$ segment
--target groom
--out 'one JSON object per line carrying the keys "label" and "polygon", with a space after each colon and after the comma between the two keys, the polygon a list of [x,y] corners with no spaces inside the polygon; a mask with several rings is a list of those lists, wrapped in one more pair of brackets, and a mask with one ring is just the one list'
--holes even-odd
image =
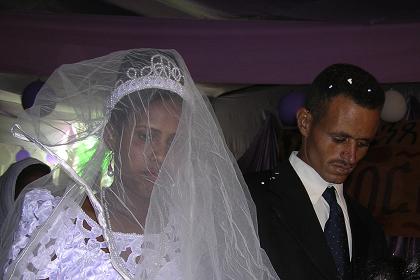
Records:
{"label": "groom", "polygon": [[298,128],[302,137],[302,143],[299,151],[292,152],[288,160],[272,173],[270,182],[266,188],[250,189],[257,207],[260,240],[280,278],[284,280],[349,279],[363,279],[363,272],[368,261],[373,261],[383,258],[386,254],[386,246],[383,232],[367,210],[346,195],[343,189],[343,183],[358,163],[366,154],[380,122],[380,113],[385,99],[383,91],[373,76],[357,66],[345,64],[335,64],[322,71],[314,80],[304,106],[297,111]]}

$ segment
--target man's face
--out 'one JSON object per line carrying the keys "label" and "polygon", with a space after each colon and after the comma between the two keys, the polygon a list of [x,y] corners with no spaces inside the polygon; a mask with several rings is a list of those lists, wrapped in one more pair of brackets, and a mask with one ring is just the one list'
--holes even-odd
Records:
{"label": "man's face", "polygon": [[[311,117],[310,112],[306,112],[308,117],[307,128],[299,128],[303,136],[303,145],[299,153],[299,157],[316,170],[319,175],[327,182],[339,184],[344,182],[360,160],[366,155],[370,143],[374,138],[380,119],[380,111],[364,108],[353,102],[350,98],[340,95],[333,98],[327,106],[327,110],[324,116],[318,122],[314,122]],[[300,112],[297,118],[303,117],[304,113]]]}

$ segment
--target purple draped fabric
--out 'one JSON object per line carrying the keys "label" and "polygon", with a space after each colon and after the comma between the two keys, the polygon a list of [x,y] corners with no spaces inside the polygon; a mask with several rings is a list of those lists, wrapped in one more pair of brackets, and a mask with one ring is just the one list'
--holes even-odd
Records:
{"label": "purple draped fabric", "polygon": [[265,112],[266,119],[254,139],[250,146],[238,161],[238,165],[243,173],[248,173],[266,171],[271,170],[277,167],[280,161],[280,142],[279,137],[280,133],[277,119],[271,112]]}
{"label": "purple draped fabric", "polygon": [[327,65],[338,62],[354,63],[370,71],[383,83],[420,81],[420,22],[384,24],[359,24],[273,21],[247,21],[227,20],[223,21],[193,20],[149,19],[138,17],[120,16],[68,15],[33,14],[13,14],[1,13],[0,18],[0,71],[45,75],[49,74],[59,65],[102,55],[116,50],[145,47],[158,48],[172,48],[178,50],[185,59],[194,79],[199,82],[254,84],[309,84],[314,76]]}

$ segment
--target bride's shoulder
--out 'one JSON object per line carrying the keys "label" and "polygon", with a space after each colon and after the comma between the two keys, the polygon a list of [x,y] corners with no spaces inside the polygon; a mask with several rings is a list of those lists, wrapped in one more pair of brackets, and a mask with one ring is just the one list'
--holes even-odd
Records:
{"label": "bride's shoulder", "polygon": [[9,251],[9,263],[15,260],[22,250],[26,247],[30,240],[32,235],[36,229],[43,225],[50,216],[61,198],[53,196],[49,190],[37,188],[38,189],[33,189],[23,194],[22,203],[20,210],[19,221],[18,219],[17,227],[13,229],[13,240],[12,245]]}
{"label": "bride's shoulder", "polygon": [[50,190],[41,188],[37,188],[29,191],[25,193],[23,198],[22,205],[22,219],[29,218],[40,211],[45,212],[49,212],[53,210],[57,205],[60,199],[61,198],[57,196],[53,196]]}
{"label": "bride's shoulder", "polygon": [[56,197],[53,196],[50,190],[42,188],[35,188],[25,193],[24,196],[23,201],[24,199],[24,204],[30,203],[35,201],[41,203],[47,201],[51,201],[55,200]]}
{"label": "bride's shoulder", "polygon": [[51,191],[46,189],[36,188],[38,189],[33,189],[24,194],[22,205],[21,216],[21,221],[37,221],[38,224],[43,223],[51,214],[53,210],[57,205],[60,199],[60,197],[52,195]]}

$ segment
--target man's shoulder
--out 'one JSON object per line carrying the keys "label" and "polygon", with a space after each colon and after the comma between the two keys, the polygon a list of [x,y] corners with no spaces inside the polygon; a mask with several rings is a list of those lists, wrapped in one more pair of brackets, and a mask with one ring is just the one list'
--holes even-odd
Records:
{"label": "man's shoulder", "polygon": [[288,160],[281,162],[281,164],[275,169],[271,170],[271,179],[269,182],[268,189],[272,191],[277,192],[281,190],[279,188],[283,189],[287,186],[293,185],[293,186],[300,182],[300,181],[299,177],[294,169]]}
{"label": "man's shoulder", "polygon": [[385,237],[383,226],[378,222],[376,220],[372,214],[371,210],[365,207],[353,198],[347,197],[346,200],[349,213],[352,230],[354,234],[358,231],[358,234],[352,238],[359,240],[364,239],[367,245],[368,258],[373,259],[379,259],[389,255],[390,253]]}
{"label": "man's shoulder", "polygon": [[273,195],[280,194],[285,187],[290,184],[289,181],[298,179],[298,177],[294,171],[294,170],[288,161],[282,161],[277,168],[272,169],[259,172],[245,174],[244,177],[249,189],[251,194],[254,199],[257,197],[261,199],[264,197]]}
{"label": "man's shoulder", "polygon": [[347,196],[346,198],[347,206],[349,214],[351,220],[354,225],[356,224],[360,227],[370,231],[371,232],[375,232],[383,235],[383,227],[374,217],[371,211],[353,198]]}
{"label": "man's shoulder", "polygon": [[356,215],[360,218],[365,221],[369,221],[374,220],[374,219],[370,210],[364,206],[358,201],[352,197],[348,195],[346,195],[347,208],[350,208],[347,210],[352,211],[352,214]]}

